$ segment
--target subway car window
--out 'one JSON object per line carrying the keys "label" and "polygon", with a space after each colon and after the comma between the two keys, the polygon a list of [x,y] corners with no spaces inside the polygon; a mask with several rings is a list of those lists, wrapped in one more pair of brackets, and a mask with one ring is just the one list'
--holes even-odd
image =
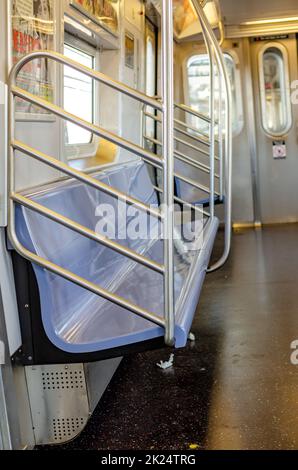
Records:
{"label": "subway car window", "polygon": [[[209,56],[204,54],[205,55],[197,55],[190,58],[187,64],[187,72],[188,98],[190,107],[207,115],[209,111],[210,89],[210,77]],[[193,125],[203,132],[208,132],[209,128],[208,123],[193,116],[189,116],[189,124]]]}
{"label": "subway car window", "polygon": [[[187,63],[187,97],[189,101],[189,105],[196,110],[208,114],[210,95],[210,74],[209,57],[205,54],[192,56]],[[232,93],[233,134],[239,133],[243,126],[243,111],[241,87],[240,71],[237,66],[235,58],[228,53],[224,53],[224,57],[230,81]],[[209,127],[207,123],[195,117],[191,117],[190,124],[196,126],[201,132],[206,133]],[[216,101],[218,102],[219,91],[219,81],[217,75],[216,86]],[[216,104],[216,109],[218,112],[218,103]]]}
{"label": "subway car window", "polygon": [[[156,28],[147,19],[145,28],[146,42],[145,41],[146,75],[145,77],[146,81],[146,94],[149,96],[155,96],[157,91],[157,68],[156,45]],[[156,122],[148,116],[145,120],[145,130],[146,136],[154,139],[156,136]],[[155,146],[152,142],[146,141],[146,147],[153,151]],[[147,111],[154,115],[155,111],[153,108],[147,107]]]}
{"label": "subway car window", "polygon": [[[76,114],[87,121],[92,122],[94,121],[94,89],[93,80],[85,75],[72,69],[72,68],[65,66],[64,69],[64,105],[66,110],[71,113]],[[72,123],[67,122],[66,127],[66,144],[71,145],[87,144],[91,142],[92,138],[92,134]],[[79,49],[69,44],[65,44],[64,52],[67,57],[81,64],[90,68],[94,68],[95,60],[95,56]]]}
{"label": "subway car window", "polygon": [[287,51],[283,47],[275,46],[273,47],[269,46],[260,53],[260,82],[261,96],[262,118],[263,127],[266,133],[273,136],[280,136],[288,132],[292,124],[291,105],[290,100],[289,81],[288,62]]}

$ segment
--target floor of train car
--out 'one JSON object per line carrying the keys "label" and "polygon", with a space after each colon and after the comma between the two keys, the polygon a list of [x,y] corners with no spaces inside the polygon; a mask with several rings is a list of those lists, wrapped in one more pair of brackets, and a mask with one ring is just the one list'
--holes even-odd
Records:
{"label": "floor of train car", "polygon": [[[298,225],[268,227],[261,231],[245,231],[234,234],[232,255],[224,269],[208,276],[203,291],[193,328],[197,339],[194,344],[189,343],[186,349],[176,351],[174,367],[166,371],[158,370],[156,363],[169,357],[166,351],[149,352],[125,359],[112,381],[86,429],[78,439],[57,449],[152,449],[157,450],[170,449],[181,450],[188,449],[191,444],[196,444],[202,449],[298,449],[298,367],[290,364],[291,353],[290,344],[298,338]],[[221,249],[218,243],[215,251]]]}

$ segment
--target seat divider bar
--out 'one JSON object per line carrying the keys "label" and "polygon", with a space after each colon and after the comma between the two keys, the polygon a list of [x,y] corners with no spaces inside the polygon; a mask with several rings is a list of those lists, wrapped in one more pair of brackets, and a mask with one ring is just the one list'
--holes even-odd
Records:
{"label": "seat divider bar", "polygon": [[57,116],[82,128],[130,152],[131,152],[145,160],[152,161],[161,168],[163,167],[163,160],[151,152],[144,149],[140,146],[129,141],[115,134],[104,129],[81,118],[66,111],[60,107],[28,92],[16,86],[12,86],[10,90],[13,95],[25,100],[50,112]]}
{"label": "seat divider bar", "polygon": [[64,163],[57,160],[19,141],[15,140],[11,142],[12,149],[19,151],[64,173],[97,189],[122,201],[127,204],[131,205],[161,220],[162,220],[163,216],[160,211],[154,209],[148,205],[141,202],[115,189],[104,183],[99,181],[92,177],[69,166]]}
{"label": "seat divider bar", "polygon": [[161,327],[165,327],[165,322],[163,318],[138,306],[123,298],[91,282],[60,266],[33,253],[22,245],[19,241],[14,230],[10,226],[10,238],[13,243],[16,250],[19,254],[29,261],[79,286],[129,311]]}
{"label": "seat divider bar", "polygon": [[9,195],[13,201],[50,219],[88,238],[97,242],[128,258],[161,274],[164,274],[164,266],[137,253],[115,242],[100,234],[93,231],[58,213],[47,208],[28,198],[16,193]]}

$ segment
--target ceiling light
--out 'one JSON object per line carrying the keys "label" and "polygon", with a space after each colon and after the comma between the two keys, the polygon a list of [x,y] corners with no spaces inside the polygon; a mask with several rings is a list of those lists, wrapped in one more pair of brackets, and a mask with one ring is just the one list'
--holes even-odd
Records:
{"label": "ceiling light", "polygon": [[257,20],[251,21],[247,21],[240,24],[248,26],[251,25],[256,25],[269,24],[276,23],[293,22],[298,21],[298,17],[297,16],[295,17],[276,18],[269,19]]}

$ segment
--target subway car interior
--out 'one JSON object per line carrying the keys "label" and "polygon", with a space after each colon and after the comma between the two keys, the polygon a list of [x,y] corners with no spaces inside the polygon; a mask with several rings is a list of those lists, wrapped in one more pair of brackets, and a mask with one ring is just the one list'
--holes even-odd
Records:
{"label": "subway car interior", "polygon": [[0,0],[0,450],[178,450],[298,450],[298,164],[298,3],[294,0],[55,0]]}

